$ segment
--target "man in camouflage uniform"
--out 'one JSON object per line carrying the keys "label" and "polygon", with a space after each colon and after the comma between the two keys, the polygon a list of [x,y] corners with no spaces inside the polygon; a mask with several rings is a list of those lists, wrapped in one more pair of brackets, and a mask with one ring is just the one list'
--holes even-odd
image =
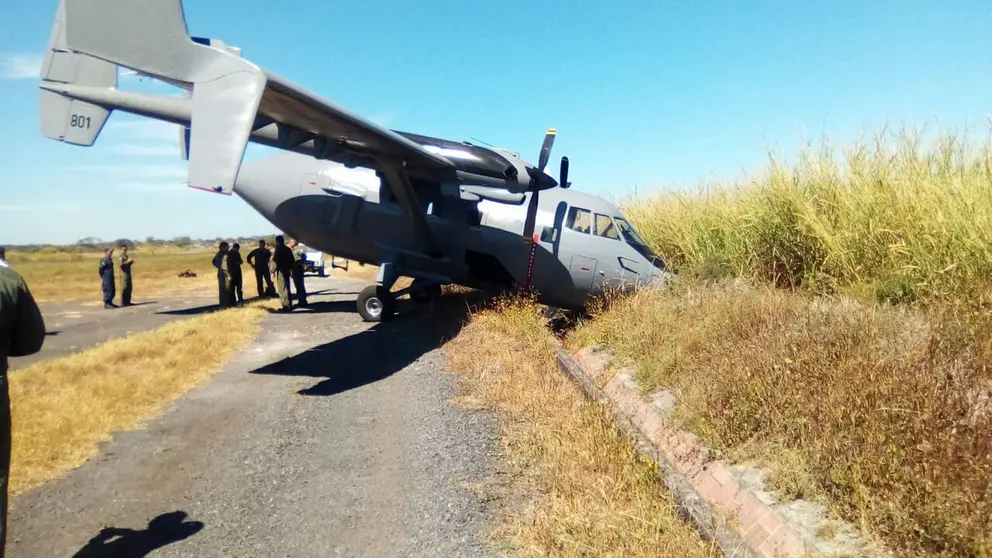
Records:
{"label": "man in camouflage uniform", "polygon": [[273,259],[276,269],[276,281],[282,308],[283,311],[288,311],[292,309],[290,286],[291,275],[295,264],[293,251],[284,243],[284,238],[280,235],[275,238],[276,244]]}
{"label": "man in camouflage uniform", "polygon": [[115,283],[113,259],[113,248],[106,248],[104,258],[100,261],[99,268],[99,273],[102,280],[102,285],[104,309],[117,308],[113,301],[115,296]]}
{"label": "man in camouflage uniform", "polygon": [[217,270],[219,305],[222,309],[231,306],[230,276],[227,259],[227,254],[229,246],[226,241],[222,241],[219,246],[218,252],[214,256],[212,263]]}
{"label": "man in camouflage uniform", "polygon": [[297,244],[296,239],[291,239],[289,245],[293,252],[294,260],[294,264],[292,270],[292,278],[296,292],[297,304],[300,306],[307,306],[306,290],[304,278],[305,266],[305,256],[303,248]]}
{"label": "man in camouflage uniform", "polygon": [[[251,251],[246,258],[247,263],[254,269],[255,276],[258,295],[260,298],[269,294],[274,289],[269,265],[271,258],[271,253],[267,247],[265,240],[260,240],[257,248]],[[265,283],[265,287],[263,291],[263,278]]]}
{"label": "man in camouflage uniform", "polygon": [[0,261],[0,385],[0,448],[0,558],[4,558],[7,530],[8,486],[12,436],[9,393],[7,373],[8,367],[8,357],[18,357],[37,353],[42,347],[46,333],[44,321],[40,311],[23,278],[4,261]]}
{"label": "man in camouflage uniform", "polygon": [[132,280],[131,268],[135,259],[128,254],[126,245],[120,244],[121,254],[120,265],[121,277],[121,306],[131,306]]}
{"label": "man in camouflage uniform", "polygon": [[243,293],[243,282],[242,265],[243,261],[240,252],[240,244],[235,241],[227,255],[227,263],[230,276],[230,282],[231,302],[233,306],[244,302]]}

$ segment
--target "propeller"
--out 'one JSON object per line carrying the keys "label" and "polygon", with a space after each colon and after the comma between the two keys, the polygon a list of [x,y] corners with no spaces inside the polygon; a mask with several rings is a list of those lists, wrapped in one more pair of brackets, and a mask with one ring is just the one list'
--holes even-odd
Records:
{"label": "propeller", "polygon": [[[530,256],[527,263],[525,278],[525,288],[530,288],[533,271],[533,265],[537,245],[537,241],[533,238],[537,211],[539,200],[540,185],[544,174],[544,170],[550,158],[551,149],[556,135],[556,130],[552,128],[547,131],[540,153],[538,167],[529,169],[530,178],[529,189],[532,194],[528,205],[523,234],[524,241],[530,243]],[[571,186],[567,181],[569,163],[567,157],[562,157],[559,178],[559,184],[564,188]]]}
{"label": "propeller", "polygon": [[[546,133],[540,153],[538,166],[536,169],[530,168],[530,178],[529,189],[532,195],[528,205],[523,234],[524,241],[533,242],[533,235],[536,218],[540,187],[540,176],[544,174],[544,170],[550,157],[550,153],[556,136],[556,129],[550,128]],[[567,170],[567,159],[563,159],[563,169]]]}

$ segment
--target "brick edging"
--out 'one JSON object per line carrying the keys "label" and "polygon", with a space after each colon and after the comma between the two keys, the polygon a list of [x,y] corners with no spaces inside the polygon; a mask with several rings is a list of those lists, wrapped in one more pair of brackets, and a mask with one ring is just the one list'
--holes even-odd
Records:
{"label": "brick edging", "polygon": [[706,452],[688,433],[666,425],[660,411],[641,394],[625,374],[614,375],[601,390],[582,366],[563,349],[558,348],[556,356],[560,370],[580,386],[592,400],[608,401],[621,426],[635,437],[639,451],[653,459],[658,465],[664,482],[672,494],[682,514],[706,539],[714,541],[725,556],[746,558],[801,557],[812,551],[799,533],[788,525],[780,514],[757,498],[753,493],[740,486],[724,464],[705,459]]}

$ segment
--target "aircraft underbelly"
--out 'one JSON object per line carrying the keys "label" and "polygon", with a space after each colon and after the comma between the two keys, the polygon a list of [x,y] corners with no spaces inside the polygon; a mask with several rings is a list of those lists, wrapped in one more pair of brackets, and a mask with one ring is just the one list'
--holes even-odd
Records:
{"label": "aircraft underbelly", "polygon": [[579,294],[583,294],[591,289],[597,266],[597,259],[580,255],[572,255],[570,263],[570,273],[574,280],[574,284]]}

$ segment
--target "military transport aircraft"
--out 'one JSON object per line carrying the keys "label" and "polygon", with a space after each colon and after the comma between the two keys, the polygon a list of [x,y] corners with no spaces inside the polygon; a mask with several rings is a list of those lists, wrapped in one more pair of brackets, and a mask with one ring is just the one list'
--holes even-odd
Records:
{"label": "military transport aircraft", "polygon": [[[616,206],[599,197],[568,189],[568,158],[561,157],[560,184],[545,171],[556,131],[548,130],[536,166],[510,151],[386,129],[352,113],[243,58],[240,50],[217,40],[189,36],[181,0],[60,0],[40,77],[40,119],[43,136],[79,146],[93,145],[113,109],[178,124],[179,152],[188,162],[188,186],[227,195],[236,193],[276,227],[312,247],[347,259],[380,265],[376,282],[360,292],[356,308],[366,321],[380,321],[394,314],[396,297],[407,295],[422,301],[440,293],[441,285],[456,284],[478,289],[533,288],[540,303],[563,309],[579,309],[607,287],[632,288],[664,277],[664,266]],[[183,88],[184,96],[149,95],[116,89],[119,67]],[[242,163],[248,141],[283,150],[265,159]],[[396,279],[402,275],[415,279],[410,287],[392,292]]]}

